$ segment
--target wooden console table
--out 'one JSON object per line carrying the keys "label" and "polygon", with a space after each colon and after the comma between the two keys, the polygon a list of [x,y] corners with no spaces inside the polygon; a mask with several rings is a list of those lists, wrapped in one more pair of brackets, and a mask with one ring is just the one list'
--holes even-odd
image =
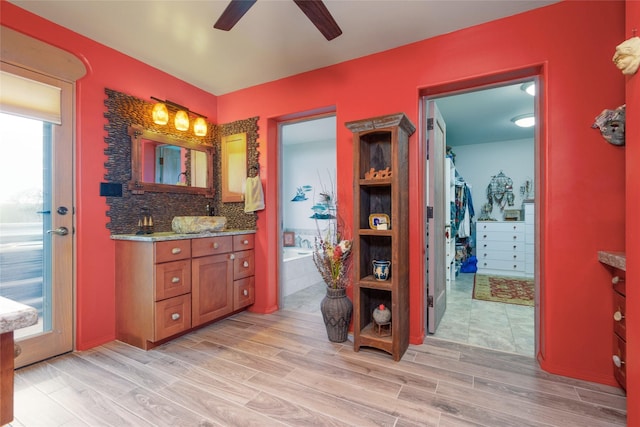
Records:
{"label": "wooden console table", "polygon": [[5,425],[13,420],[13,401],[14,359],[15,350],[14,343],[14,330],[30,326],[37,323],[38,317],[37,311],[32,307],[1,297],[0,298],[0,425]]}

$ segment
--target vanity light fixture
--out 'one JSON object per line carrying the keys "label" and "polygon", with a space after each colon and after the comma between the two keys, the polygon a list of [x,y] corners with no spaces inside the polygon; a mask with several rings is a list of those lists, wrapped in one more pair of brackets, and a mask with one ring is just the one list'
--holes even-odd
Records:
{"label": "vanity light fixture", "polygon": [[190,110],[183,106],[168,100],[161,100],[155,97],[151,97],[152,100],[156,101],[152,110],[152,115],[154,123],[160,125],[166,125],[169,121],[169,109],[176,112],[174,118],[174,125],[177,130],[182,131],[188,131],[190,124],[189,115],[197,116],[195,118],[193,131],[196,136],[206,136],[208,130],[205,116]]}
{"label": "vanity light fixture", "polygon": [[536,89],[535,84],[535,82],[531,81],[532,82],[527,82],[521,85],[521,90],[532,96],[535,96]]}
{"label": "vanity light fixture", "polygon": [[523,114],[525,115],[520,115],[512,118],[511,121],[515,124],[520,127],[526,128],[531,127],[535,125],[535,116],[532,114]]}

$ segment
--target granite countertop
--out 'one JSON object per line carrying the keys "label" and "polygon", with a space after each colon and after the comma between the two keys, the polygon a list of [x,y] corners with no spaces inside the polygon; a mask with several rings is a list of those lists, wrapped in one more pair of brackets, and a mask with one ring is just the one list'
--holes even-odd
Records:
{"label": "granite countertop", "polygon": [[602,263],[618,269],[626,272],[626,257],[624,252],[600,251],[598,251],[598,260]]}
{"label": "granite countertop", "polygon": [[0,333],[4,334],[4,333],[9,332],[36,324],[38,320],[38,314],[35,308],[25,305],[3,297],[0,297]]}
{"label": "granite countertop", "polygon": [[150,234],[139,235],[133,234],[125,234],[111,235],[111,239],[116,240],[126,240],[133,241],[154,242],[188,239],[205,238],[210,237],[236,235],[251,234],[256,233],[256,230],[223,230],[225,231],[210,232],[194,234],[181,234],[173,232],[157,232]]}

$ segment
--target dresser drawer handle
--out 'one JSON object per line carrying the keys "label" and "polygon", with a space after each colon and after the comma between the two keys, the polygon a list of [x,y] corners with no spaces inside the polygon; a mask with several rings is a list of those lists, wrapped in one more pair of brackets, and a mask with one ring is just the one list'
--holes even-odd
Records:
{"label": "dresser drawer handle", "polygon": [[625,318],[623,314],[622,314],[620,310],[618,310],[614,313],[613,317],[615,321],[619,322]]}
{"label": "dresser drawer handle", "polygon": [[182,250],[181,249],[176,247],[177,248],[172,248],[171,252],[175,255],[176,254],[180,254]]}
{"label": "dresser drawer handle", "polygon": [[244,261],[243,263],[243,267],[247,268],[248,266],[249,268],[249,263],[248,261]]}
{"label": "dresser drawer handle", "polygon": [[216,242],[214,243],[213,243],[212,247],[214,248],[212,249],[217,249],[219,248],[219,244],[220,243]]}
{"label": "dresser drawer handle", "polygon": [[244,289],[246,290],[243,290],[243,294],[244,296],[248,296],[249,292],[248,294],[248,290]]}
{"label": "dresser drawer handle", "polygon": [[180,278],[178,277],[173,277],[171,281],[175,284],[175,283],[179,283],[180,282]]}
{"label": "dresser drawer handle", "polygon": [[513,258],[516,259],[517,259],[517,255],[513,255]]}
{"label": "dresser drawer handle", "polygon": [[487,237],[486,233],[484,236],[483,234],[483,238],[487,238]]}
{"label": "dresser drawer handle", "polygon": [[247,245],[249,244],[249,241],[245,239],[245,240],[242,241],[242,244]]}
{"label": "dresser drawer handle", "polygon": [[617,355],[613,355],[613,357],[612,357],[614,365],[619,368],[626,363]]}
{"label": "dresser drawer handle", "polygon": [[174,313],[171,315],[171,319],[175,321],[179,319],[181,318],[179,317],[181,317],[179,313]]}

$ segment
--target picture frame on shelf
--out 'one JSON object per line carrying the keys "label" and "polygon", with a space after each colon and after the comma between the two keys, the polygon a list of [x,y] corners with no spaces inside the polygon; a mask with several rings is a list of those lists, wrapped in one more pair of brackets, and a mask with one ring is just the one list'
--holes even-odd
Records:
{"label": "picture frame on shelf", "polygon": [[291,247],[295,246],[295,232],[290,231],[287,231],[283,232],[283,246],[286,247]]}

